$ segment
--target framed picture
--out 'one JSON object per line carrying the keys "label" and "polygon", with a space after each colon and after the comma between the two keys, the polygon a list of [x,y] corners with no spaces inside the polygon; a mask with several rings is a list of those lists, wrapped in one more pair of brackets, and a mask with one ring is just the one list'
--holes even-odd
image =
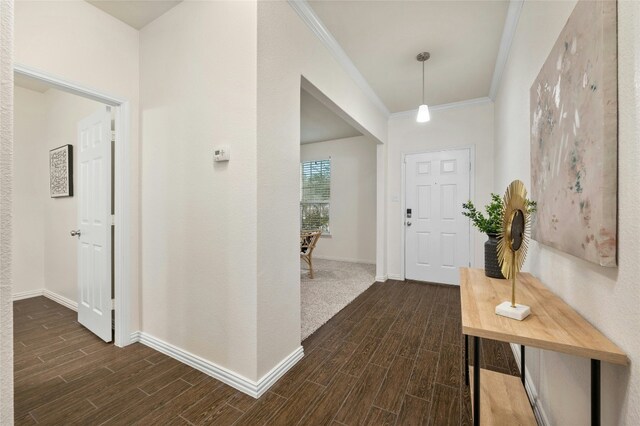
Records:
{"label": "framed picture", "polygon": [[531,109],[531,167],[532,199],[537,202],[537,210],[532,228],[532,237],[536,241],[602,266],[615,267],[617,263],[617,65],[617,15],[616,2],[580,0],[577,4],[549,55],[530,91]]}
{"label": "framed picture", "polygon": [[68,144],[57,148],[50,150],[49,158],[50,172],[50,196],[53,198],[73,196],[73,149],[72,145]]}

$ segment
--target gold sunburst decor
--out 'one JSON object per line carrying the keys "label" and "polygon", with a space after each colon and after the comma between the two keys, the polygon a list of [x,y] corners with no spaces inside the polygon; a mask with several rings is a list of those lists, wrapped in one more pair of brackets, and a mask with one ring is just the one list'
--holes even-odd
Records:
{"label": "gold sunburst decor", "polygon": [[512,282],[511,301],[502,303],[496,307],[496,313],[511,318],[521,320],[527,317],[530,312],[530,307],[516,303],[516,280],[525,259],[528,247],[530,228],[530,218],[527,199],[527,193],[524,183],[519,180],[514,180],[508,187],[504,196],[502,231],[499,238],[498,247],[498,259],[501,264],[501,269],[504,276]]}

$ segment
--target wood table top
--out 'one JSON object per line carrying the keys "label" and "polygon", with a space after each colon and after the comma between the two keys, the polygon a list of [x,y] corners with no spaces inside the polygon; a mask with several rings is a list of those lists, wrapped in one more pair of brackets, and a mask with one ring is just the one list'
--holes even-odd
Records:
{"label": "wood table top", "polygon": [[506,318],[495,314],[495,307],[502,302],[511,300],[511,281],[486,277],[483,269],[460,268],[461,308],[463,334],[524,345],[604,361],[615,364],[627,365],[629,360],[626,354],[573,309],[548,289],[538,280],[529,273],[520,273],[517,278],[516,295],[516,303],[531,306],[531,315],[522,321]]}

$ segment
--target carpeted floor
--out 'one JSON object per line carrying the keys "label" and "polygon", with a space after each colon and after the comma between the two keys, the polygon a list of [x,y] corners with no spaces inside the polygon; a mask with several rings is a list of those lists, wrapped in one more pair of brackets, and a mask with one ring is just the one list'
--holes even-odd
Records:
{"label": "carpeted floor", "polygon": [[310,279],[307,265],[301,262],[301,281],[302,341],[310,335],[352,301],[360,294],[373,284],[375,280],[375,265],[314,259],[314,279]]}

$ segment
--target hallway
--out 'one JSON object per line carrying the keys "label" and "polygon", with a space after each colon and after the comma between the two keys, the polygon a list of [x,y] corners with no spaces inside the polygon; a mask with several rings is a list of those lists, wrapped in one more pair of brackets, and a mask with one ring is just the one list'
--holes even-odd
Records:
{"label": "hallway", "polygon": [[[103,424],[156,424],[161,419],[164,424],[280,425],[305,424],[420,424],[471,424],[468,387],[464,386],[458,288],[411,282],[390,281],[373,285],[304,342],[305,357],[258,401],[206,375],[139,343],[120,349],[99,340],[76,322],[76,313],[43,297],[14,301],[15,341],[15,395],[17,424]],[[483,358],[489,369],[514,374],[519,372],[508,345],[483,340]]]}

